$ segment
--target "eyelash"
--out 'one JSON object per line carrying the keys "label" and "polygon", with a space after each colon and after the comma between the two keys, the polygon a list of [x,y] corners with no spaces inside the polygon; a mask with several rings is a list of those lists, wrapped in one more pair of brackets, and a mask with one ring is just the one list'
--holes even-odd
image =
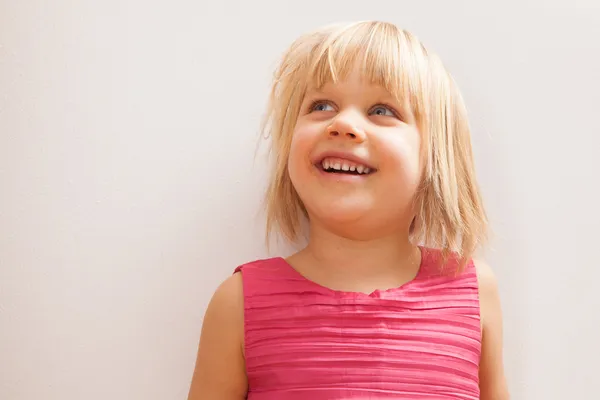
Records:
{"label": "eyelash", "polygon": [[[378,103],[371,107],[370,110],[372,110],[378,107],[383,107],[388,109],[393,115],[395,117],[401,120],[402,120],[401,116],[400,115],[396,110],[396,109],[387,104],[383,103]],[[315,109],[316,106],[325,104],[326,105],[331,105],[333,108],[333,103],[327,100],[314,100],[310,105],[308,109],[308,113],[312,113]]]}

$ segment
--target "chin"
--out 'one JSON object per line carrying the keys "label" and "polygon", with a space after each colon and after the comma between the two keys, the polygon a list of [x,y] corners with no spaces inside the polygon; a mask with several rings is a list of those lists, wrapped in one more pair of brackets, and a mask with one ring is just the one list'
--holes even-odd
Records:
{"label": "chin", "polygon": [[310,209],[316,218],[327,223],[346,224],[350,224],[358,221],[372,214],[374,210],[372,204],[361,202],[341,201],[338,199],[335,201],[325,203],[327,204],[313,205]]}

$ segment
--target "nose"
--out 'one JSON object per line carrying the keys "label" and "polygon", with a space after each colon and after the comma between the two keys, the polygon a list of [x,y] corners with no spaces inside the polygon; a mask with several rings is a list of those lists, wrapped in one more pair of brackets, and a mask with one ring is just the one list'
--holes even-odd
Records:
{"label": "nose", "polygon": [[334,138],[335,137],[349,139],[359,143],[364,141],[366,137],[364,130],[359,127],[356,122],[352,120],[348,115],[339,114],[338,116],[327,129],[327,133],[330,138]]}

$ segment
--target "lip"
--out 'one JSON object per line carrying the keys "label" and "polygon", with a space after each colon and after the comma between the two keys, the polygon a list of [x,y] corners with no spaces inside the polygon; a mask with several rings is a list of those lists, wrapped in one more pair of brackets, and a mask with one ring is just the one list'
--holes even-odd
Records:
{"label": "lip", "polygon": [[348,152],[338,151],[327,151],[321,153],[313,159],[313,164],[321,170],[321,164],[324,159],[330,157],[343,159],[353,163],[360,164],[370,169],[372,174],[378,170],[366,160],[354,154]]}

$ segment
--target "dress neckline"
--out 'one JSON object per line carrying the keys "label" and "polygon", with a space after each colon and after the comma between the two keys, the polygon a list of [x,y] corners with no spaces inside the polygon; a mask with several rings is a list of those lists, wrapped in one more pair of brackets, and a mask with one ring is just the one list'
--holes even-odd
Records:
{"label": "dress neckline", "polygon": [[393,287],[388,289],[377,289],[369,293],[357,291],[348,291],[333,289],[318,283],[308,278],[295,269],[284,257],[276,257],[277,260],[296,278],[317,289],[322,292],[338,297],[365,297],[376,298],[386,294],[390,294],[404,290],[419,280],[422,276],[424,272],[424,267],[426,255],[426,249],[421,246],[417,246],[420,251],[420,260],[417,272],[412,279],[397,287]]}

